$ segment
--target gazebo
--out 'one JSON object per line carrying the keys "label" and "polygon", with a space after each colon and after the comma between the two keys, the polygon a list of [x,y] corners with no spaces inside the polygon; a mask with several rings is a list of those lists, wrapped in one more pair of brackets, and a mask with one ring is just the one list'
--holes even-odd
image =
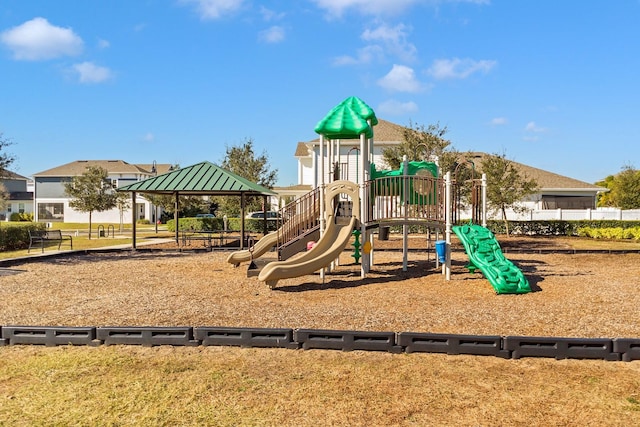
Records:
{"label": "gazebo", "polygon": [[[277,195],[273,191],[224,169],[209,162],[205,161],[191,166],[182,168],[138,182],[121,187],[116,191],[131,192],[134,207],[137,193],[175,195],[175,208],[174,217],[176,225],[175,238],[177,243],[179,239],[179,195],[216,196],[239,196],[241,200],[241,230],[240,248],[244,248],[245,226],[245,197],[250,196],[262,196],[267,206],[267,197]],[[136,250],[136,216],[133,214],[133,242],[132,247]]]}

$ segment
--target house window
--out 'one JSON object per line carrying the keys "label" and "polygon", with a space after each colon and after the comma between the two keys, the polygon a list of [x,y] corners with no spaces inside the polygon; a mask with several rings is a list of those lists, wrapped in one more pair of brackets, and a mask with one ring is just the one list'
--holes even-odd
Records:
{"label": "house window", "polygon": [[64,203],[38,203],[38,221],[58,221],[62,222],[64,219]]}
{"label": "house window", "polygon": [[10,203],[8,204],[7,205],[7,213],[10,214],[12,213],[12,204]]}
{"label": "house window", "polygon": [[595,206],[595,198],[588,196],[556,196],[542,195],[542,205],[543,209],[593,209]]}
{"label": "house window", "polygon": [[137,208],[137,219],[141,220],[145,219],[145,204],[141,203],[138,203],[136,204]]}
{"label": "house window", "polygon": [[118,179],[111,179],[111,184],[112,188],[117,189],[118,187]]}
{"label": "house window", "polygon": [[24,213],[25,211],[25,204],[23,203],[19,203],[18,206],[19,210],[18,208],[19,213]]}

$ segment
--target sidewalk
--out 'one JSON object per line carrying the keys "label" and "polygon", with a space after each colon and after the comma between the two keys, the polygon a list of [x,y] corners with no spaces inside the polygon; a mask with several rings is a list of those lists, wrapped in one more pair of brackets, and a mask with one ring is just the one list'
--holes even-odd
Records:
{"label": "sidewalk", "polygon": [[[99,247],[100,248],[78,249],[46,250],[42,253],[40,250],[24,255],[10,258],[0,259],[0,267],[21,263],[31,260],[36,260],[46,258],[51,258],[64,255],[79,253],[95,252],[116,250],[131,249],[132,247],[132,242],[123,244]],[[144,246],[175,242],[175,238],[159,238],[148,241],[137,242],[136,247],[138,248]]]}

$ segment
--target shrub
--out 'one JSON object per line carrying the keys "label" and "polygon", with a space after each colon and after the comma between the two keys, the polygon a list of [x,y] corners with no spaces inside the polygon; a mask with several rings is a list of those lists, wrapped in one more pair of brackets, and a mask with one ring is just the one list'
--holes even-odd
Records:
{"label": "shrub", "polygon": [[[509,229],[512,234],[520,234],[544,236],[579,236],[579,229],[587,227],[595,229],[614,228],[620,228],[624,230],[637,227],[640,227],[640,221],[599,220],[579,220],[575,221],[557,220],[551,220],[547,221],[509,221]],[[505,226],[503,221],[499,220],[491,220],[487,222],[488,228],[495,234],[505,234]]]}
{"label": "shrub", "polygon": [[23,223],[25,224],[16,223],[14,224],[2,225],[0,228],[0,250],[15,250],[27,248],[29,244],[29,230],[45,230],[45,223]]}
{"label": "shrub", "polygon": [[[179,231],[209,231],[224,230],[223,218],[218,217],[210,218],[198,218],[193,217],[189,218],[179,218]],[[253,219],[245,218],[245,231],[255,233],[262,233],[263,229],[263,220],[259,219]],[[241,218],[228,218],[228,231],[239,231],[241,228]],[[278,225],[278,221],[272,220],[267,220],[267,232],[275,231]],[[166,222],[168,231],[175,232],[175,221],[172,219]]]}
{"label": "shrub", "polygon": [[24,222],[29,221],[29,222],[33,221],[33,213],[25,213],[13,212],[10,216],[10,221],[15,222]]}
{"label": "shrub", "polygon": [[600,228],[588,227],[582,227],[578,229],[578,236],[587,237],[597,239],[636,240],[640,240],[640,227],[625,228],[619,227]]}

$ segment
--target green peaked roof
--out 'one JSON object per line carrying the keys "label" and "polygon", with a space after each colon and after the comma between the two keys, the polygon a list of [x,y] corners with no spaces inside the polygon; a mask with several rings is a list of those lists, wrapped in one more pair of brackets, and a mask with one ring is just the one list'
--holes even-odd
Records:
{"label": "green peaked roof", "polygon": [[373,110],[363,101],[357,97],[353,96],[345,99],[331,110],[316,126],[315,132],[331,139],[358,139],[363,132],[367,138],[373,138],[373,131],[372,126],[378,125],[378,120]]}
{"label": "green peaked roof", "polygon": [[241,194],[266,195],[276,195],[273,191],[206,161],[200,163],[118,188],[119,191],[141,192],[163,194],[172,194],[177,192],[184,195],[237,195]]}
{"label": "green peaked roof", "polygon": [[373,109],[358,97],[353,96],[345,99],[340,105],[346,105],[348,106],[366,120],[371,121],[370,125],[374,126],[378,124],[378,120]]}
{"label": "green peaked roof", "polygon": [[344,104],[340,104],[329,112],[316,126],[315,132],[324,136],[330,139],[357,139],[363,132],[367,138],[373,138],[373,131],[365,119],[348,105]]}

